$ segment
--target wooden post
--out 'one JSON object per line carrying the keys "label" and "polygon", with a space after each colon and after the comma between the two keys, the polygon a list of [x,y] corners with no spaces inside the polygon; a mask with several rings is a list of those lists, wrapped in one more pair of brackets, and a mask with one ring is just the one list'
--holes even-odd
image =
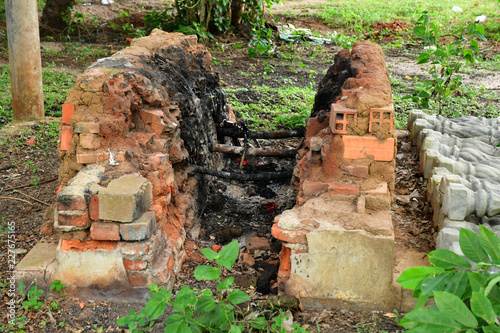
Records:
{"label": "wooden post", "polygon": [[40,48],[39,26],[36,0],[5,0],[9,55],[11,82],[13,114],[14,120],[24,120],[35,119],[44,117],[43,91],[42,80],[42,70]]}

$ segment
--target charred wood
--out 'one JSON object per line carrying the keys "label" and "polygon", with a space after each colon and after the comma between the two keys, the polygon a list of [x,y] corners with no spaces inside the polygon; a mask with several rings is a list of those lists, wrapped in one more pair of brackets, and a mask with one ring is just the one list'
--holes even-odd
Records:
{"label": "charred wood", "polygon": [[224,136],[233,137],[237,137],[241,138],[245,137],[252,139],[278,139],[294,137],[305,137],[305,129],[292,130],[286,131],[258,132],[246,132],[243,128],[234,126],[236,127],[221,127],[217,128],[217,134],[219,137]]}
{"label": "charred wood", "polygon": [[228,154],[234,154],[241,155],[244,153],[248,156],[266,156],[270,157],[291,158],[295,158],[296,154],[297,154],[297,150],[293,149],[273,149],[251,148],[246,149],[243,147],[238,147],[218,144],[214,146],[213,151]]}
{"label": "charred wood", "polygon": [[217,177],[237,180],[244,181],[250,181],[269,180],[285,178],[292,178],[292,171],[271,172],[261,173],[246,174],[215,170],[203,167],[196,165],[190,164],[189,166],[196,172],[211,175]]}

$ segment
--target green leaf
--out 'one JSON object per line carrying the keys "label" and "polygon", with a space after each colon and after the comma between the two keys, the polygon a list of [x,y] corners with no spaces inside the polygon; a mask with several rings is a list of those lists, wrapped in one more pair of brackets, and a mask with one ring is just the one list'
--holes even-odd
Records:
{"label": "green leaf", "polygon": [[219,254],[211,249],[207,248],[202,248],[204,249],[200,249],[200,252],[210,261],[215,259],[218,258]]}
{"label": "green leaf", "polygon": [[182,321],[177,321],[179,322],[174,322],[167,325],[164,330],[165,333],[191,333],[191,331],[189,327],[186,323]]}
{"label": "green leaf", "polygon": [[440,267],[436,267],[418,266],[420,267],[415,267],[405,270],[397,280],[397,283],[401,285],[404,288],[413,290],[426,278],[437,273],[445,271]]}
{"label": "green leaf", "polygon": [[179,311],[177,312],[182,312],[189,308],[191,305],[195,305],[198,299],[194,293],[189,286],[185,285],[179,291],[175,297],[175,299],[173,303],[174,310]]}
{"label": "green leaf", "polygon": [[421,288],[424,295],[432,295],[436,291],[442,291],[450,280],[452,278],[453,274],[452,272],[443,272],[436,275],[437,276],[430,277],[425,280],[424,281]]}
{"label": "green leaf", "polygon": [[500,259],[500,238],[494,233],[492,231],[481,225],[480,224],[478,235],[479,239],[479,243],[481,246],[491,258],[492,260],[496,260]]}
{"label": "green leaf", "polygon": [[214,280],[219,278],[221,273],[220,269],[210,266],[204,265],[203,265],[196,267],[196,268],[194,272],[194,277],[198,280]]}
{"label": "green leaf", "polygon": [[476,263],[483,262],[489,262],[489,256],[480,245],[478,235],[472,231],[464,228],[460,228],[459,240],[459,244],[462,251],[467,258],[472,261]]}
{"label": "green leaf", "polygon": [[266,321],[264,317],[257,317],[259,318],[255,318],[251,323],[251,327],[254,328],[258,330],[262,330],[263,329],[267,326]]}
{"label": "green leaf", "polygon": [[[215,261],[218,264],[229,269],[230,269],[235,262],[238,257],[239,253],[239,245],[238,241],[235,240],[230,243],[224,247],[223,247],[219,253],[219,259]],[[220,262],[222,258],[222,263],[220,263]]]}
{"label": "green leaf", "polygon": [[208,312],[214,309],[216,303],[213,297],[211,296],[203,295],[199,297],[199,298],[195,308],[195,311],[200,312]]}
{"label": "green leaf", "polygon": [[473,292],[470,303],[471,304],[471,308],[474,314],[479,317],[483,318],[489,324],[495,323],[495,314],[491,303],[486,296],[479,292]]}
{"label": "green leaf", "polygon": [[484,333],[500,333],[500,327],[494,323],[488,326],[483,326],[482,328]]}
{"label": "green leaf", "polygon": [[422,294],[421,293],[418,297],[416,304],[414,309],[422,308],[424,306],[426,302],[429,298],[429,296]]}
{"label": "green leaf", "polygon": [[232,285],[234,281],[234,277],[229,277],[225,279],[217,284],[217,290],[222,290],[227,289]]}
{"label": "green leaf", "polygon": [[433,251],[428,254],[429,262],[434,266],[441,267],[445,269],[453,269],[457,267],[467,268],[471,268],[471,264],[466,259],[459,255],[449,250],[442,249],[438,249]]}
{"label": "green leaf", "polygon": [[456,322],[448,317],[444,316],[438,311],[433,310],[428,308],[419,308],[421,309],[414,310],[405,315],[401,320],[399,324],[401,326],[408,329],[418,329],[412,332],[453,332],[461,330],[461,325]]}
{"label": "green leaf", "polygon": [[449,281],[446,286],[444,290],[445,291],[449,292],[459,297],[462,297],[467,287],[468,283],[468,276],[467,271],[463,270],[453,273],[453,276]]}
{"label": "green leaf", "polygon": [[478,323],[475,317],[460,298],[448,292],[442,291],[437,291],[433,293],[436,305],[442,314],[450,318],[467,327],[476,327]]}
{"label": "green leaf", "polygon": [[249,296],[243,291],[238,289],[233,289],[229,294],[227,298],[227,301],[231,302],[230,303],[235,305],[238,304],[251,300]]}
{"label": "green leaf", "polygon": [[489,278],[485,275],[480,273],[474,272],[468,272],[469,282],[471,286],[472,291],[478,291],[485,286],[486,283],[488,279]]}
{"label": "green leaf", "polygon": [[232,325],[229,331],[229,333],[239,333],[243,332],[243,327],[238,325]]}
{"label": "green leaf", "polygon": [[429,62],[429,57],[430,59],[431,55],[427,53],[421,53],[418,58],[417,63],[417,64],[421,64]]}
{"label": "green leaf", "polygon": [[485,287],[484,295],[487,296],[488,296],[494,286],[496,286],[499,281],[500,283],[500,276],[495,276],[494,278],[490,279],[490,281],[488,283],[486,289]]}
{"label": "green leaf", "polygon": [[170,299],[172,294],[172,290],[167,292],[164,285],[158,292],[152,293],[146,305],[145,309],[145,313],[148,319],[154,320],[161,316],[166,310],[167,303]]}

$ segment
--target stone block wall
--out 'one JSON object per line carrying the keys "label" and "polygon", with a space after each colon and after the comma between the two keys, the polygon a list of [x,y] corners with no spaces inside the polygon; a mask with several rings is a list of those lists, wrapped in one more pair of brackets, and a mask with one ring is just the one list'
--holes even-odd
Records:
{"label": "stone block wall", "polygon": [[354,43],[352,50],[343,50],[336,55],[335,62],[321,82],[316,96],[311,118],[307,120],[305,147],[299,153],[294,184],[298,191],[297,205],[293,208],[276,217],[272,230],[273,236],[283,241],[279,273],[280,285],[286,293],[299,297],[304,305],[311,307],[320,306],[347,306],[364,309],[394,309],[396,302],[395,291],[393,287],[393,260],[394,234],[391,216],[391,206],[394,183],[396,140],[394,125],[394,111],[389,78],[382,50],[378,45],[365,41]]}
{"label": "stone block wall", "polygon": [[187,236],[196,237],[199,230],[198,213],[205,203],[206,185],[200,184],[188,167],[188,162],[212,168],[220,168],[222,158],[208,149],[216,142],[216,125],[227,118],[225,97],[218,84],[219,76],[210,70],[211,56],[195,37],[154,30],[150,36],[133,40],[130,46],[108,58],[100,59],[79,76],[64,105],[60,136],[60,189],[58,193],[54,219],[55,228],[63,232],[56,251],[57,266],[52,279],[60,279],[70,288],[116,289],[150,285],[154,283],[171,284],[185,257],[184,242]]}
{"label": "stone block wall", "polygon": [[449,249],[461,254],[458,242],[459,231],[461,227],[478,232],[480,223],[500,236],[500,118],[491,119],[472,117],[465,117],[450,119],[439,116],[429,115],[419,110],[413,110],[410,115],[408,121],[408,128],[411,133],[412,144],[417,145],[420,152],[420,169],[424,177],[428,179],[428,199],[433,209],[433,220],[438,233],[436,244],[437,248]]}

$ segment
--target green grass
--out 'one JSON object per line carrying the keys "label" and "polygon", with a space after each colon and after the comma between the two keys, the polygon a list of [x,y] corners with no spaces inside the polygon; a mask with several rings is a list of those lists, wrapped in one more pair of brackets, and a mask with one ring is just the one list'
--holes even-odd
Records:
{"label": "green grass", "polygon": [[255,103],[245,103],[240,101],[248,99],[245,97],[239,98],[247,89],[243,88],[233,89],[225,89],[228,93],[228,103],[232,105],[238,118],[240,118],[246,122],[248,127],[255,130],[260,130],[264,131],[280,129],[294,129],[304,127],[314,101],[315,90],[308,87],[304,88],[295,86],[290,84],[285,84],[278,88],[273,88],[266,85],[258,86],[253,86],[251,89],[257,96]]}
{"label": "green grass", "polygon": [[[61,117],[61,109],[67,95],[67,91],[73,87],[76,76],[74,73],[57,70],[51,65],[44,68],[42,74],[44,98],[44,107],[46,116],[55,117]],[[10,79],[10,70],[9,65],[2,65],[0,68],[0,129],[12,120],[12,101]]]}
{"label": "green grass", "polygon": [[[500,6],[498,2],[492,0],[488,1],[466,0],[457,2],[456,0],[419,0],[409,1],[405,0],[393,1],[369,0],[337,0],[323,6],[322,11],[317,15],[326,22],[333,28],[344,28],[349,31],[356,33],[364,33],[374,22],[391,22],[399,19],[410,23],[415,21],[423,11],[427,11],[440,30],[449,33],[458,27],[462,27],[471,22],[479,15],[485,15],[489,17],[486,23],[487,37],[492,37],[498,40],[500,26],[498,20],[500,17]],[[458,6],[463,9],[463,13],[457,13],[452,11],[452,6]]]}

